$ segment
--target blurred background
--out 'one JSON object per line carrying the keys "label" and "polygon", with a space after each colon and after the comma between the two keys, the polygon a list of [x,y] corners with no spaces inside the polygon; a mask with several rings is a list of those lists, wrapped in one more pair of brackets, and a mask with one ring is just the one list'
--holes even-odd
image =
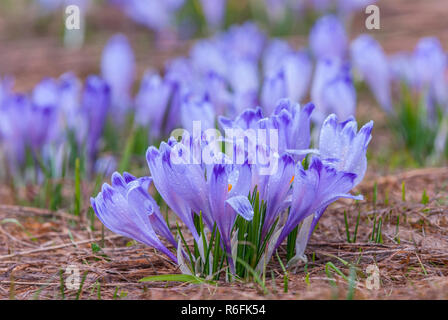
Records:
{"label": "blurred background", "polygon": [[[1,0],[0,5],[0,75],[14,75],[16,90],[29,90],[44,77],[57,77],[69,70],[82,77],[99,71],[102,50],[110,37],[116,33],[124,33],[128,38],[135,52],[139,80],[145,69],[152,67],[161,69],[167,59],[186,54],[196,38],[206,36],[216,31],[207,29],[198,0],[186,0],[181,9],[173,13],[174,23],[166,28],[170,30],[170,37],[162,36],[163,40],[158,42],[156,30],[136,21],[115,1],[80,1],[84,4],[86,15],[84,24],[85,32],[85,40],[80,48],[70,49],[64,46],[64,25],[66,16],[62,6],[63,0]],[[348,30],[351,40],[361,33],[370,33],[381,43],[387,53],[405,50],[412,50],[421,37],[430,36],[437,36],[446,50],[448,41],[448,2],[437,0],[380,0],[375,3],[380,7],[381,19],[381,30],[366,30],[365,25],[366,14],[361,10],[354,11]],[[229,25],[255,19],[269,35],[287,38],[294,43],[306,45],[308,39],[308,33],[314,21],[322,13],[304,8],[279,14],[278,19],[270,18],[263,10],[266,0],[228,0],[221,29],[226,29]],[[313,1],[299,1],[304,3],[304,7]]]}

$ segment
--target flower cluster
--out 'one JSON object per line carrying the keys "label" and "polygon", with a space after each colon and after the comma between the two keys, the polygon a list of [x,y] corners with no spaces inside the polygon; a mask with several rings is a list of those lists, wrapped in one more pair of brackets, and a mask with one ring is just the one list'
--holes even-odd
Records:
{"label": "flower cluster", "polygon": [[12,92],[12,79],[4,79],[0,85],[0,144],[5,152],[9,166],[13,173],[18,174],[29,158],[33,159],[36,165],[39,160],[53,169],[52,177],[60,177],[63,170],[63,164],[67,161],[71,151],[77,154],[85,153],[87,164],[92,171],[97,158],[106,117],[110,103],[110,87],[103,79],[97,76],[88,76],[83,87],[79,80],[71,74],[64,74],[57,80],[49,78],[44,79],[35,87],[30,95]]}
{"label": "flower cluster", "polygon": [[417,161],[424,162],[433,152],[440,157],[448,150],[446,142],[447,135],[448,79],[447,75],[448,65],[447,55],[437,38],[422,38],[416,46],[413,52],[401,52],[388,57],[378,42],[369,35],[361,35],[351,43],[351,58],[355,67],[370,89],[378,103],[387,113],[393,122],[393,127],[397,129],[407,146],[412,152]]}
{"label": "flower cluster", "polygon": [[[207,239],[206,234],[220,243],[223,258],[232,274],[241,276],[238,266],[244,255],[240,249],[241,244],[252,239],[256,254],[246,262],[259,272],[271,256],[294,229],[301,226],[296,246],[296,255],[292,262],[302,259],[307,242],[321,216],[330,204],[340,198],[363,199],[349,193],[362,179],[367,168],[366,151],[370,140],[373,123],[369,122],[358,131],[356,121],[352,117],[341,123],[335,115],[327,116],[321,127],[318,149],[310,149],[310,118],[315,105],[309,104],[302,108],[289,100],[280,100],[270,117],[264,117],[260,108],[244,110],[236,119],[220,118],[222,130],[235,129],[242,133],[236,138],[244,143],[229,144],[228,137],[218,140],[209,139],[206,132],[195,138],[184,133],[180,141],[171,138],[158,147],[150,146],[145,155],[152,176],[137,179],[126,172],[123,176],[114,172],[111,185],[104,184],[102,190],[91,202],[97,216],[110,230],[149,245],[164,253],[186,273],[196,272],[206,276],[216,276],[220,271],[206,266],[213,264],[209,253],[212,240]],[[193,236],[198,255],[191,255],[180,231],[176,240],[160,213],[159,208],[149,192],[151,182],[165,203],[183,223]],[[275,130],[279,139],[260,140],[251,138],[247,131],[261,128]],[[268,163],[257,160],[252,150],[260,151],[263,156],[266,150],[273,151],[267,159]],[[274,161],[277,168],[266,174],[262,169]],[[161,239],[168,241],[177,251],[176,255],[164,245]],[[223,145],[211,146],[217,141],[227,144],[224,151]],[[203,161],[203,157],[211,157],[213,161]]]}

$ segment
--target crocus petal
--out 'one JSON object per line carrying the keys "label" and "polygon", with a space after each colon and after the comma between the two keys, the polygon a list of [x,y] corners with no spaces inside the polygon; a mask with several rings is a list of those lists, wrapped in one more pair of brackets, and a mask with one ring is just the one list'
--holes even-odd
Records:
{"label": "crocus petal", "polygon": [[226,200],[226,203],[230,205],[233,209],[237,213],[242,216],[245,220],[250,221],[252,220],[254,215],[254,211],[250,202],[247,197],[243,196],[236,196],[230,198]]}

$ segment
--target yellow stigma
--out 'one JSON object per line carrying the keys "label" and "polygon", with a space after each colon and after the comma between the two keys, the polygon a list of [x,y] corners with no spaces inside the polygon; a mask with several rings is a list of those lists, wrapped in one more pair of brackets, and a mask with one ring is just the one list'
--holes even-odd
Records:
{"label": "yellow stigma", "polygon": [[295,176],[292,176],[291,180],[290,180],[289,184],[293,184],[292,183],[294,180]]}
{"label": "yellow stigma", "polygon": [[228,184],[228,192],[230,192],[232,188],[232,185],[230,184]]}

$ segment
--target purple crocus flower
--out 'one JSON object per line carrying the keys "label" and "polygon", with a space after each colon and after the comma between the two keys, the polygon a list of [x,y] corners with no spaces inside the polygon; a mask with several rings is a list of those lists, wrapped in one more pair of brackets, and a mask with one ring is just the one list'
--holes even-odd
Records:
{"label": "purple crocus flower", "polygon": [[433,37],[427,37],[420,40],[415,49],[413,54],[414,64],[418,81],[417,83],[418,89],[422,90],[425,99],[427,103],[429,115],[431,119],[435,118],[436,111],[435,108],[437,104],[443,106],[445,106],[448,101],[446,74],[446,72],[448,65],[447,54],[444,52],[439,40]]}
{"label": "purple crocus flower", "polygon": [[287,41],[278,39],[274,39],[269,42],[263,53],[262,62],[264,74],[267,75],[277,72],[278,69],[282,62],[284,57],[293,51],[292,47]]}
{"label": "purple crocus flower", "polygon": [[278,124],[277,127],[279,131],[279,153],[288,152],[292,152],[293,154],[297,154],[300,156],[295,160],[302,160],[305,155],[304,151],[307,152],[310,144],[310,129],[311,115],[315,107],[313,103],[306,104],[302,109],[298,103],[295,103],[289,99],[281,99],[278,103],[273,113],[272,118],[274,118]]}
{"label": "purple crocus flower", "polygon": [[111,38],[103,50],[101,65],[101,71],[103,79],[107,82],[111,90],[111,98],[112,108],[114,111],[114,118],[118,124],[121,124],[124,118],[124,115],[131,104],[131,89],[134,81],[135,73],[135,58],[131,47],[126,37],[119,33]]}
{"label": "purple crocus flower", "polygon": [[344,27],[336,16],[332,15],[328,15],[318,19],[310,32],[310,47],[316,59],[319,60],[329,58],[337,58],[343,60],[346,55],[348,44],[347,34]]}
{"label": "purple crocus flower", "polygon": [[215,128],[215,113],[212,105],[209,101],[207,97],[199,96],[191,93],[185,95],[181,107],[181,120],[183,128],[191,133],[193,132],[193,122],[200,122],[201,130],[205,130]]}
{"label": "purple crocus flower", "polygon": [[320,130],[319,148],[320,156],[324,163],[332,166],[339,171],[350,172],[356,174],[354,185],[357,185],[363,178],[367,168],[367,162],[366,153],[368,145],[371,139],[371,133],[373,126],[373,120],[367,123],[357,132],[357,121],[352,117],[343,122],[339,123],[336,115],[332,114],[324,122]]}
{"label": "purple crocus flower", "polygon": [[29,100],[25,95],[19,94],[12,94],[6,97],[0,107],[1,116],[0,119],[0,138],[2,142],[5,154],[8,159],[10,168],[14,171],[18,169],[19,165],[22,164],[25,159],[25,152],[28,142],[28,128],[31,117],[30,106],[31,104]]}
{"label": "purple crocus flower", "polygon": [[98,194],[96,198],[91,198],[91,204],[97,216],[104,225],[109,229],[114,232],[133,239],[150,246],[166,254],[170,259],[177,263],[177,258],[160,240],[159,235],[165,238],[174,246],[178,246],[166,224],[155,201],[148,193],[147,188],[151,182],[149,178],[136,179],[127,173],[123,176],[115,172],[112,177],[112,187],[108,184],[103,184],[102,191]]}
{"label": "purple crocus flower", "polygon": [[185,0],[171,0],[167,1],[151,0],[147,0],[143,1],[139,0],[111,0],[111,2],[121,7],[128,16],[136,22],[158,32],[165,30],[171,26],[173,22],[175,13],[183,4]]}
{"label": "purple crocus flower", "polygon": [[218,29],[222,24],[225,13],[226,5],[228,0],[200,0],[203,12],[209,28],[214,29]]}
{"label": "purple crocus flower", "polygon": [[229,80],[230,85],[234,93],[234,104],[235,112],[238,113],[247,108],[254,107],[258,104],[257,99],[259,87],[259,77],[257,63],[255,60],[245,59],[237,59],[232,62],[232,68],[230,69]]}
{"label": "purple crocus flower", "polygon": [[279,158],[278,168],[275,173],[275,174],[262,177],[259,181],[257,190],[260,192],[260,199],[265,201],[266,205],[267,205],[266,210],[265,218],[262,231],[262,238],[264,238],[271,228],[276,219],[288,206],[290,202],[284,201],[291,190],[291,185],[294,175],[294,160],[290,155],[284,154]]}
{"label": "purple crocus flower", "polygon": [[268,75],[264,82],[261,94],[261,101],[267,113],[271,113],[279,99],[287,97],[295,102],[300,102],[306,95],[311,77],[312,71],[312,65],[310,57],[306,52],[302,51],[294,52],[293,50],[286,52],[287,48],[279,49],[278,58],[274,59],[275,53],[270,53],[271,57],[265,55],[265,60],[269,65],[265,71]]}
{"label": "purple crocus flower", "polygon": [[220,233],[225,250],[227,254],[231,271],[233,274],[235,271],[235,266],[232,255],[231,232],[238,214],[248,221],[252,220],[254,213],[252,206],[247,197],[250,187],[250,166],[246,163],[242,165],[236,166],[218,164],[214,165],[208,181],[210,195],[209,197],[211,213],[211,218],[215,221]]}
{"label": "purple crocus flower", "polygon": [[136,113],[135,120],[140,126],[147,127],[149,126],[149,134],[151,138],[158,138],[162,132],[163,119],[167,109],[170,96],[171,96],[172,87],[158,74],[149,71],[144,74],[141,84],[140,89],[135,99]]}
{"label": "purple crocus flower", "polygon": [[263,114],[261,109],[262,108],[258,107],[254,109],[247,109],[245,110],[233,120],[223,116],[220,116],[218,119],[219,124],[224,130],[227,128],[240,128],[244,130],[251,128],[252,129],[256,129],[258,126],[258,121],[263,119]]}
{"label": "purple crocus flower", "polygon": [[60,137],[59,133],[61,128],[58,121],[59,115],[59,94],[57,82],[54,79],[46,78],[39,83],[33,90],[30,108],[30,118],[34,120],[29,123],[28,132],[29,136],[28,137],[30,145],[33,151],[37,152],[47,143]]}
{"label": "purple crocus flower", "polygon": [[201,40],[195,43],[193,47],[190,51],[191,60],[194,67],[200,74],[206,74],[210,72],[213,72],[218,75],[223,77],[227,77],[229,67],[227,62],[225,53],[221,49],[217,43],[216,39],[212,38],[212,39]]}
{"label": "purple crocus flower", "polygon": [[356,94],[350,74],[350,65],[342,63],[337,59],[326,59],[318,62],[313,81],[311,91],[311,96],[316,106],[316,113],[312,116],[317,123],[322,123],[326,116],[332,113],[336,113],[341,118],[346,119],[355,112],[356,100]]}
{"label": "purple crocus flower", "polygon": [[377,101],[386,112],[392,112],[391,91],[391,77],[387,58],[380,44],[375,39],[368,35],[361,35],[351,43],[351,55],[354,66],[360,73],[362,77],[370,88]]}
{"label": "purple crocus flower", "polygon": [[[154,146],[149,147],[146,153],[146,157],[156,189],[167,204],[189,229],[196,241],[199,241],[199,236],[194,226],[193,217],[194,213],[199,214],[207,202],[206,193],[206,183],[203,168],[199,165],[195,165],[189,164],[184,161],[186,155],[181,152],[185,152],[185,148],[180,148],[176,151],[169,144],[162,142],[158,151]],[[204,211],[204,219],[209,227],[214,224]],[[179,160],[176,164],[172,163],[172,158]]]}
{"label": "purple crocus flower", "polygon": [[81,125],[80,122],[80,100],[82,89],[82,83],[76,76],[71,73],[66,73],[61,76],[59,80],[58,90],[62,121],[67,128],[76,132],[80,130],[79,126]]}
{"label": "purple crocus flower", "polygon": [[377,0],[337,0],[338,4],[338,10],[342,17],[346,17],[354,12],[364,9],[368,6],[377,2]]}
{"label": "purple crocus flower", "polygon": [[285,77],[283,70],[280,70],[279,72],[272,76],[265,78],[262,89],[261,94],[261,104],[266,113],[268,114],[272,113],[278,101],[279,100],[287,96],[287,93]]}
{"label": "purple crocus flower", "polygon": [[86,79],[85,86],[82,97],[82,111],[86,120],[88,129],[86,145],[87,156],[91,166],[90,170],[93,170],[93,164],[98,152],[99,144],[102,134],[104,126],[105,125],[110,104],[110,88],[104,80],[97,76],[92,75]]}
{"label": "purple crocus flower", "polygon": [[[308,170],[304,170],[300,162],[296,166],[295,175],[292,194],[291,207],[287,220],[277,240],[275,247],[278,247],[292,230],[309,216],[313,217],[312,224],[312,228],[310,228],[306,238],[306,242],[311,234],[317,222],[329,204],[341,198],[362,199],[362,197],[352,195],[348,193],[354,186],[354,182],[356,174],[347,172],[339,171],[327,165],[323,164],[319,158],[313,156]],[[296,252],[296,256],[301,256],[304,252]],[[302,244],[304,250],[306,246]]]}
{"label": "purple crocus flower", "polygon": [[228,31],[217,36],[218,45],[221,51],[226,53],[231,61],[234,59],[242,59],[259,60],[266,41],[266,35],[252,22],[245,22],[244,24],[231,26]]}
{"label": "purple crocus flower", "polygon": [[426,38],[422,38],[418,43],[414,51],[414,61],[418,79],[421,81],[421,86],[430,85],[433,79],[443,75],[447,67],[447,56],[442,47],[439,40],[433,37]]}

